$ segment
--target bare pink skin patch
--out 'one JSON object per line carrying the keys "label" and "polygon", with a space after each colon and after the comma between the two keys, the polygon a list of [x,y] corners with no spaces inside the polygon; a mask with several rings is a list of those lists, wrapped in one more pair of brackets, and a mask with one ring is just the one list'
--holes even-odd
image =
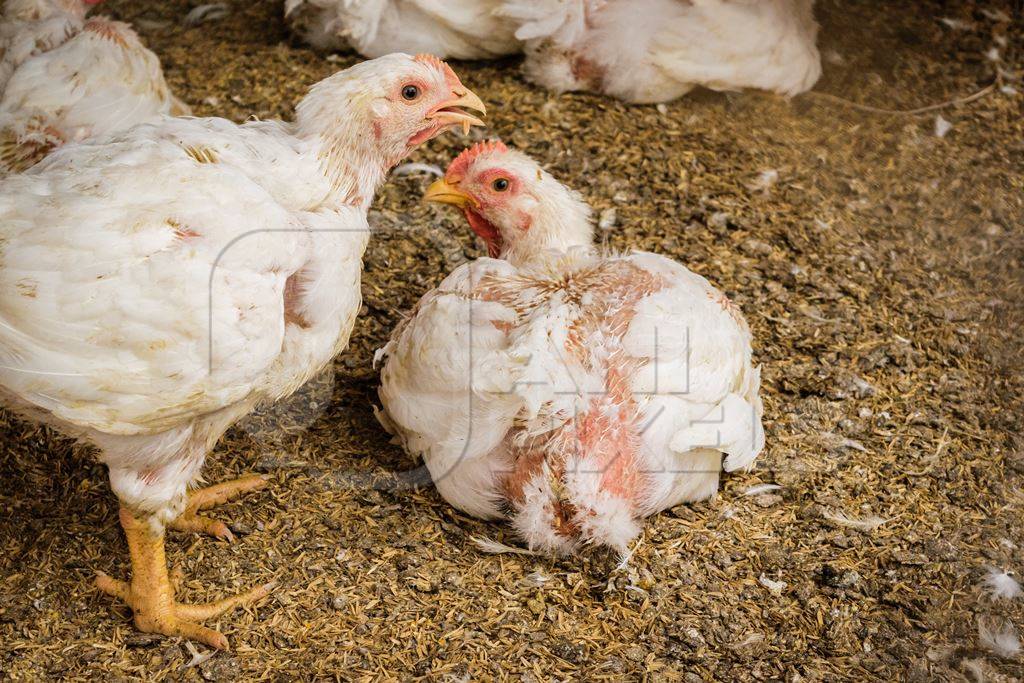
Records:
{"label": "bare pink skin patch", "polygon": [[[640,468],[641,424],[637,403],[631,388],[632,377],[649,361],[628,355],[620,345],[642,299],[666,287],[664,280],[625,261],[612,259],[587,270],[576,271],[548,279],[517,276],[513,278],[486,276],[473,291],[478,299],[501,302],[515,311],[520,322],[559,293],[564,301],[577,306],[577,315],[569,321],[570,329],[565,351],[586,370],[599,372],[604,378],[605,393],[592,398],[581,413],[568,417],[561,427],[543,436],[524,439],[520,427],[509,431],[503,443],[515,462],[503,481],[503,489],[515,507],[524,503],[525,489],[546,466],[554,498],[547,505],[548,518],[556,534],[575,541],[580,533],[580,515],[589,513],[567,497],[565,480],[567,464],[581,454],[600,475],[600,490],[625,501],[635,509],[643,494],[644,478]],[[605,353],[595,354],[592,339],[606,338]],[[522,297],[523,289],[540,293],[536,296]]]}

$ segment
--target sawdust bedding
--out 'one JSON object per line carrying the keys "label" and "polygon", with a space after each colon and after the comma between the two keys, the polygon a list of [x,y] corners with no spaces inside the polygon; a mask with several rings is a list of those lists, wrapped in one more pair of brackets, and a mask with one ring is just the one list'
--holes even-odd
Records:
{"label": "sawdust bedding", "polygon": [[[727,476],[715,501],[675,508],[650,520],[626,568],[604,554],[564,560],[480,552],[474,537],[516,544],[504,527],[466,518],[445,504],[372,418],[377,383],[371,355],[422,292],[481,249],[455,215],[418,202],[428,179],[418,173],[392,179],[370,213],[376,233],[365,260],[364,307],[351,345],[330,370],[286,404],[266,409],[229,432],[209,461],[210,482],[255,470],[274,475],[272,488],[222,510],[234,518],[235,544],[173,533],[167,554],[185,572],[184,599],[204,601],[273,577],[280,587],[266,602],[219,621],[234,650],[211,656],[185,642],[137,633],[126,610],[92,588],[94,571],[126,574],[127,554],[104,471],[81,449],[38,427],[0,414],[0,672],[18,680],[377,678],[456,680],[1011,680],[1024,675],[1018,656],[993,651],[994,632],[1024,627],[1024,600],[995,598],[982,584],[989,568],[1023,569],[1021,416],[1022,226],[1024,127],[1013,71],[1021,67],[1022,28],[1009,3],[820,1],[825,71],[817,90],[866,104],[905,109],[974,92],[1004,70],[1004,80],[982,99],[942,110],[919,116],[880,116],[816,99],[699,92],[664,107],[637,107],[587,95],[554,96],[523,83],[515,60],[454,66],[490,106],[489,133],[533,155],[589,199],[603,219],[601,238],[611,249],[640,248],[670,255],[712,280],[741,306],[752,327],[764,375],[768,446],[752,472]],[[308,85],[357,59],[314,54],[286,35],[279,2],[230,2],[227,14],[192,28],[181,23],[192,3],[109,0],[104,10],[132,22],[162,59],[170,84],[200,115],[286,117]],[[468,142],[451,136],[432,143],[413,160],[442,166]],[[985,57],[997,35],[1006,37],[997,63]]]}

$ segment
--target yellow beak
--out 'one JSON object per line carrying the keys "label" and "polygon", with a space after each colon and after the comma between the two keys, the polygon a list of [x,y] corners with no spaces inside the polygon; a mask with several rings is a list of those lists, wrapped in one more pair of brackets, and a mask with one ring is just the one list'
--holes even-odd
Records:
{"label": "yellow beak", "polygon": [[450,204],[454,205],[460,208],[472,207],[476,207],[477,203],[474,199],[446,181],[444,178],[437,180],[429,186],[423,197],[424,202],[432,202]]}
{"label": "yellow beak", "polygon": [[454,98],[443,103],[426,118],[439,121],[446,125],[462,125],[464,133],[468,133],[472,126],[484,126],[485,124],[477,117],[462,111],[462,107],[478,111],[482,115],[486,114],[485,106],[478,96],[471,91],[460,87],[461,88],[453,91]]}

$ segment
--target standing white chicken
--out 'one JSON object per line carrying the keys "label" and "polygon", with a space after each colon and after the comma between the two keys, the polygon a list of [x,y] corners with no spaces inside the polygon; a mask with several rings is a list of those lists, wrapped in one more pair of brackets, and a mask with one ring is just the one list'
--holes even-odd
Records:
{"label": "standing white chicken", "polygon": [[790,96],[809,90],[821,74],[820,57],[815,43],[817,28],[812,9],[813,0],[504,0],[500,13],[517,22],[516,36],[526,42],[524,72],[529,80],[558,92],[578,90],[598,92],[641,104],[676,99],[698,85],[716,90],[763,89]]}
{"label": "standing white chicken", "polygon": [[473,230],[485,240],[492,256],[461,266],[423,298],[380,353],[388,358],[381,374],[382,423],[399,436],[409,451],[422,456],[440,493],[455,507],[482,518],[509,516],[515,529],[532,547],[567,554],[583,544],[607,545],[624,553],[643,517],[683,502],[705,499],[716,493],[720,469],[746,468],[763,448],[759,369],[751,365],[751,336],[739,309],[703,278],[663,256],[642,252],[606,257],[593,248],[588,205],[529,158],[498,143],[481,143],[458,156],[424,198],[461,207]]}
{"label": "standing white chicken", "polygon": [[266,587],[207,606],[177,604],[164,557],[165,525],[229,536],[226,527],[195,512],[265,483],[254,476],[187,495],[187,487],[197,480],[208,452],[227,428],[261,401],[274,401],[296,390],[346,346],[360,303],[361,258],[369,238],[366,209],[388,170],[417,146],[453,126],[481,124],[460,107],[484,108],[443,61],[397,54],[357,65],[317,83],[298,105],[294,123],[248,122],[240,126],[220,118],[166,118],[114,136],[63,147],[29,171],[0,180],[0,397],[9,406],[96,445],[119,500],[132,563],[131,584],[100,574],[97,586],[129,603],[141,630],[196,639],[222,649],[228,644],[222,635],[195,622],[266,594]]}
{"label": "standing white chicken", "polygon": [[63,143],[119,131],[164,114],[187,115],[191,110],[169,93],[158,58],[142,44],[137,34],[126,24],[103,17],[84,18],[88,5],[96,5],[101,0],[7,0],[0,27],[0,175],[25,170]]}
{"label": "standing white chicken", "polygon": [[285,15],[295,31],[316,48],[327,50],[352,48],[362,55],[371,58],[395,51],[429,53],[444,58],[467,59],[490,59],[521,52],[522,44],[514,37],[515,26],[512,21],[495,13],[502,0],[286,0]]}

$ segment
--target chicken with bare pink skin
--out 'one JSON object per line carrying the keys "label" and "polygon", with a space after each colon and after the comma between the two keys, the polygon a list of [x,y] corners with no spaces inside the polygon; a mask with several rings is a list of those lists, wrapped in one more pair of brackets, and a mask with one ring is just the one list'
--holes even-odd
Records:
{"label": "chicken with bare pink skin", "polygon": [[145,47],[129,25],[100,16],[85,17],[88,8],[102,0],[7,0],[0,22],[0,175],[27,169],[61,145],[96,135],[110,134],[165,115],[188,115],[190,109],[169,92],[158,57]]}
{"label": "chicken with bare pink skin", "polygon": [[226,637],[198,622],[268,594],[267,585],[210,605],[186,605],[176,601],[163,552],[166,527],[230,537],[227,526],[199,513],[238,494],[265,486],[264,478],[249,477],[188,493],[198,480],[206,457],[225,430],[261,402],[280,400],[300,387],[346,346],[359,308],[362,259],[369,237],[366,210],[390,168],[423,143],[449,129],[483,124],[463,108],[483,111],[483,105],[447,65],[433,57],[395,54],[351,67],[317,83],[298,104],[294,122],[252,121],[239,125],[220,118],[165,118],[120,134],[61,148],[27,172],[0,180],[0,293],[0,400],[9,407],[93,444],[109,471],[131,557],[130,583],[99,574],[98,587],[130,604],[139,630],[196,639],[217,648],[227,648]]}
{"label": "chicken with bare pink skin", "polygon": [[749,467],[764,445],[759,367],[752,365],[751,334],[738,308],[703,278],[671,260],[653,253],[603,254],[593,247],[589,208],[578,194],[558,182],[527,156],[490,141],[463,152],[428,190],[425,200],[459,206],[475,233],[485,241],[491,256],[463,265],[423,297],[382,350],[381,421],[413,454],[422,456],[441,495],[455,507],[481,518],[507,518],[531,548],[567,554],[589,545],[604,545],[625,554],[644,517],[683,502],[707,499],[716,493],[720,471]]}

